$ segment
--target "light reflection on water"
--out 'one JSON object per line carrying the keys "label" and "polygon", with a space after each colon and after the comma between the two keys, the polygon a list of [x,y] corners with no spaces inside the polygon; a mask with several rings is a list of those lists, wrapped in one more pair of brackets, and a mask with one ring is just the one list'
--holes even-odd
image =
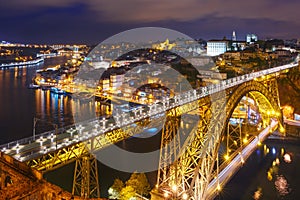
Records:
{"label": "light reflection on water", "polygon": [[298,190],[300,183],[300,177],[298,171],[300,164],[300,139],[293,139],[289,140],[268,140],[251,155],[244,165],[224,188],[220,195],[215,199],[230,200],[247,200],[251,199],[260,200],[278,199],[287,200],[291,200],[300,199],[300,191]]}
{"label": "light reflection on water", "polygon": [[290,193],[291,189],[290,187],[289,189],[289,185],[286,178],[282,175],[278,175],[280,176],[277,176],[275,183],[275,186],[280,196],[284,196]]}
{"label": "light reflection on water", "polygon": [[45,63],[40,65],[24,67],[25,68],[17,67],[0,70],[0,144],[6,143],[27,137],[32,136],[33,132],[33,119],[38,118],[39,119],[36,125],[36,134],[55,129],[54,128],[53,124],[59,125],[57,127],[62,127],[70,125],[74,123],[74,115],[79,117],[83,113],[87,113],[96,112],[98,116],[110,110],[107,105],[102,105],[98,103],[93,105],[87,101],[81,105],[79,101],[74,101],[69,95],[60,95],[52,93],[48,90],[34,89],[28,89],[28,86],[32,81],[37,69],[54,66],[58,64],[63,64],[67,58],[52,58],[54,59],[45,60]]}
{"label": "light reflection on water", "polygon": [[258,188],[254,193],[253,198],[254,200],[258,200],[261,199],[262,195],[263,195],[262,190],[261,186],[260,188],[259,186]]}

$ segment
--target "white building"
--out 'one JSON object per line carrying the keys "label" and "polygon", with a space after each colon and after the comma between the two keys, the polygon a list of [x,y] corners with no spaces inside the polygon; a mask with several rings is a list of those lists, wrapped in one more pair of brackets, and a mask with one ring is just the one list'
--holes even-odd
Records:
{"label": "white building", "polygon": [[253,34],[247,34],[246,37],[246,42],[249,44],[253,44],[253,43],[258,41],[258,39],[257,35]]}
{"label": "white building", "polygon": [[229,45],[229,41],[227,40],[211,40],[207,42],[207,55],[210,56],[215,56],[225,53],[227,50]]}

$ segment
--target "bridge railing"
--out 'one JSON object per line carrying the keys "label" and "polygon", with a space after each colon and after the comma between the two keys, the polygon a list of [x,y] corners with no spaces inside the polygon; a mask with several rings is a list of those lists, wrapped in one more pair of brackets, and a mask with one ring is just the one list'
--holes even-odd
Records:
{"label": "bridge railing", "polygon": [[48,131],[38,134],[37,134],[34,136],[32,136],[24,138],[14,141],[1,145],[0,146],[0,150],[3,150],[12,148],[17,146],[29,144],[36,141],[38,139],[42,138],[46,138],[53,135],[58,135],[63,133],[67,130],[75,126],[76,125],[71,125],[63,127],[57,129],[56,131],[55,129],[53,130]]}

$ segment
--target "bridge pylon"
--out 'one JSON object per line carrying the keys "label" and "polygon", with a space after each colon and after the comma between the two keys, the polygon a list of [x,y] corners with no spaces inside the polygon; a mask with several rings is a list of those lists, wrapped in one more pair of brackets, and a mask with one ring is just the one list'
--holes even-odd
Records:
{"label": "bridge pylon", "polygon": [[[203,193],[208,184],[208,180],[210,180],[210,174],[213,169],[215,161],[218,159],[216,145],[215,145],[219,140],[219,133],[222,129],[225,113],[225,103],[224,99],[219,97],[219,93],[217,97],[212,103],[210,98],[205,98],[197,101],[198,105],[197,112],[198,120],[188,134],[187,138],[183,141],[176,139],[179,135],[176,128],[165,128],[162,135],[161,147],[169,144],[169,146],[174,148],[165,149],[161,149],[160,161],[156,188],[153,189],[151,193],[151,200],[180,199],[189,199],[193,200],[205,198],[205,194]],[[172,154],[176,159],[171,163],[164,162],[169,159]],[[169,139],[168,141],[165,136],[173,137],[172,143]],[[178,127],[179,124],[173,122],[173,126]]]}
{"label": "bridge pylon", "polygon": [[[260,81],[259,79],[258,81],[260,82],[266,87],[272,96],[267,98],[272,98],[274,102],[276,102],[279,108],[280,108],[280,99],[279,95],[278,82],[277,80],[279,75],[276,75],[276,74],[269,77],[268,76],[266,77],[263,76]],[[280,129],[278,129],[281,134],[285,135],[286,132],[283,123],[284,125],[283,118],[283,114],[281,109],[278,114],[276,115],[278,115],[277,119],[279,120],[279,125],[278,123],[279,128]],[[270,123],[270,119],[269,117],[269,122],[267,123]]]}
{"label": "bridge pylon", "polygon": [[73,183],[72,194],[86,198],[93,198],[100,197],[100,192],[98,176],[97,160],[96,159],[92,154],[88,154],[76,159],[76,163],[75,166]]}

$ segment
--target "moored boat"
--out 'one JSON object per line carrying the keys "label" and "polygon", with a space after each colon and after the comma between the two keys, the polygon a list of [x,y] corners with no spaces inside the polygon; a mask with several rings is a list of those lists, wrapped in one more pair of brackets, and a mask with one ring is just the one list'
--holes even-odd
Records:
{"label": "moored boat", "polygon": [[51,87],[50,90],[50,92],[57,94],[65,94],[65,91],[55,87]]}
{"label": "moored boat", "polygon": [[40,86],[33,83],[32,83],[28,85],[28,88],[31,89],[36,89],[40,88]]}

